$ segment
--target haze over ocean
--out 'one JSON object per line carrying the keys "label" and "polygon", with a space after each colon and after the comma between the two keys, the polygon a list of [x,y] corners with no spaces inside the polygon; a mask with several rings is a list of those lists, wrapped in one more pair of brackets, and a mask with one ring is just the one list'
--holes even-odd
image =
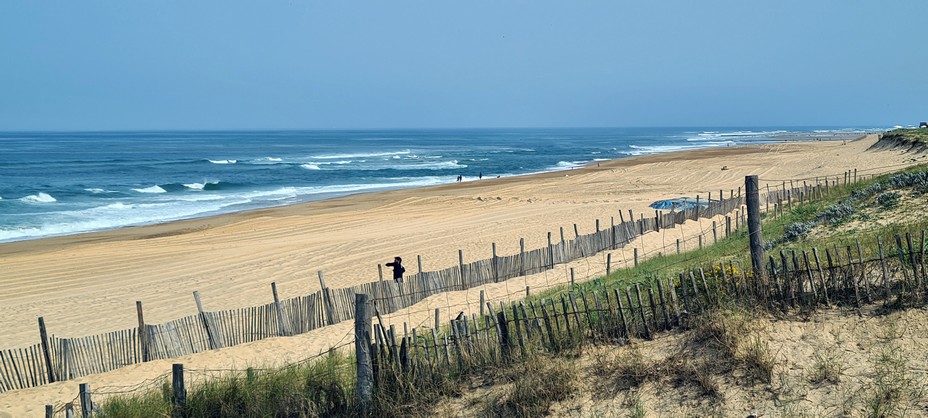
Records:
{"label": "haze over ocean", "polygon": [[880,128],[819,127],[815,128],[628,128],[333,131],[154,132],[0,133],[0,242],[23,240],[206,216],[342,196],[354,193],[452,183],[459,175],[468,181],[533,173],[569,169],[599,160],[689,149],[794,140],[849,139]]}

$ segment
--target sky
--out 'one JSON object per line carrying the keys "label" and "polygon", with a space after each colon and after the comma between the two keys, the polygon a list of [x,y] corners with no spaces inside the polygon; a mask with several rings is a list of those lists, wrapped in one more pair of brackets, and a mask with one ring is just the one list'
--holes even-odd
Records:
{"label": "sky", "polygon": [[928,120],[928,1],[801,0],[765,1],[738,0],[582,1],[455,1],[419,0],[338,1],[138,0],[126,1],[4,0],[0,5],[0,130],[358,129],[407,128],[693,126],[890,126]]}

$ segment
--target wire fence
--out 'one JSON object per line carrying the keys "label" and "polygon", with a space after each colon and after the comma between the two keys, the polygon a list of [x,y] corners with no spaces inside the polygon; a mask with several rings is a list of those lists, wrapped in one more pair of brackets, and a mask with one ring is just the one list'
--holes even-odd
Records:
{"label": "wire fence", "polygon": [[[340,289],[326,288],[320,272],[321,290],[311,294],[278,301],[267,304],[213,312],[207,311],[159,324],[140,323],[140,327],[81,337],[46,336],[41,328],[42,342],[27,347],[0,350],[0,392],[38,386],[55,381],[69,380],[151,360],[173,358],[273,337],[299,334],[354,318],[354,295],[361,293],[371,295],[377,311],[382,314],[398,312],[437,294],[471,289],[497,283],[508,284],[509,279],[544,273],[546,284],[535,289],[543,290],[563,283],[548,284],[547,274],[559,265],[586,258],[588,265],[584,278],[589,278],[611,270],[611,262],[604,263],[603,270],[590,268],[588,257],[625,248],[642,235],[663,231],[663,241],[674,226],[690,221],[699,222],[699,233],[674,239],[656,249],[634,248],[634,264],[640,259],[701,247],[731,234],[746,225],[743,196],[740,188],[729,190],[727,199],[723,190],[702,200],[700,195],[677,210],[655,212],[653,216],[635,218],[631,210],[627,221],[619,211],[620,221],[586,235],[575,231],[574,239],[565,239],[562,229],[558,242],[548,233],[548,246],[510,255],[497,256],[465,264],[459,252],[459,265],[436,271],[424,271],[407,276],[402,282],[380,280]],[[777,185],[766,179],[761,195],[765,209],[775,212],[794,203],[820,199],[837,190],[878,174],[858,175],[856,169],[839,175],[784,181]],[[703,220],[724,215],[725,225],[704,225]],[[622,251],[625,267],[633,265]]]}
{"label": "wire fence", "polygon": [[[924,305],[928,298],[928,267],[925,260],[924,232],[921,245],[910,245],[913,234],[896,235],[894,245],[885,246],[880,242],[872,248],[827,246],[804,251],[785,251],[771,256],[765,267],[766,276],[755,277],[751,271],[729,264],[706,264],[671,277],[656,278],[650,282],[595,290],[570,289],[566,292],[540,299],[496,304],[488,302],[480,314],[463,312],[431,329],[420,325],[400,330],[375,315],[369,341],[375,391],[390,391],[393,386],[408,388],[408,384],[426,384],[437,374],[465,373],[471,370],[522,361],[540,352],[555,353],[592,343],[625,344],[637,339],[652,339],[659,333],[686,326],[699,313],[738,303],[784,312],[796,309],[807,312],[823,307],[843,307],[858,308],[875,302],[900,308]],[[90,390],[68,403],[53,406],[53,416],[76,407],[75,401],[87,402],[90,411],[100,411],[96,403],[108,397],[143,393],[160,387],[169,394],[167,373],[131,386],[113,386]],[[204,369],[185,369],[193,386],[221,377],[242,378],[242,369]],[[356,342],[353,328],[333,347],[345,349]],[[313,361],[329,353],[323,352],[285,366],[292,367]],[[183,408],[183,404],[175,403],[174,408]],[[355,368],[353,363],[342,366]]]}

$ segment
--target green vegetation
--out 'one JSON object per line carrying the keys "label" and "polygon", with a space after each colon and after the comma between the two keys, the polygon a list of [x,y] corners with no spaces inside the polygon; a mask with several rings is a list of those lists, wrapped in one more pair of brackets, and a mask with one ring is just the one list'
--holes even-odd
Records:
{"label": "green vegetation", "polygon": [[882,137],[884,139],[897,140],[902,142],[915,144],[920,143],[928,143],[928,129],[920,128],[912,128],[908,129],[896,129],[883,134]]}
{"label": "green vegetation", "polygon": [[[461,395],[461,387],[478,377],[486,385],[503,385],[507,389],[480,401],[484,416],[543,416],[553,403],[569,398],[575,389],[575,358],[584,348],[584,340],[576,333],[571,337],[559,336],[557,341],[525,343],[527,353],[510,362],[481,343],[464,367],[418,367],[413,374],[387,366],[379,371],[374,399],[366,414],[387,417],[435,415],[435,404]],[[723,308],[687,318],[683,326],[689,331],[674,355],[656,362],[646,360],[632,347],[611,356],[599,357],[593,367],[597,374],[610,380],[612,390],[636,390],[646,382],[664,382],[688,388],[709,399],[722,399],[720,377],[739,369],[743,384],[772,384],[778,364],[759,328],[753,321],[757,313],[723,299]],[[870,258],[876,254],[857,253],[857,243],[868,249],[874,248],[878,238],[928,228],[926,217],[905,217],[899,214],[911,212],[911,205],[924,205],[928,191],[928,169],[920,167],[834,190],[829,196],[784,210],[782,216],[764,215],[764,238],[771,253],[830,248],[847,250],[849,256]],[[277,370],[237,373],[189,385],[186,412],[189,417],[235,416],[258,417],[363,416],[356,399],[353,358],[336,352],[313,362]],[[750,274],[747,232],[744,228],[723,239],[724,226],[720,226],[718,243],[705,242],[704,247],[679,254],[665,254],[642,261],[636,269],[623,269],[574,287],[553,288],[528,299],[534,303],[547,298],[550,309],[558,309],[550,302],[564,298],[568,290],[607,292],[640,283],[649,288],[656,280],[674,279],[675,275],[701,267],[714,266],[705,273],[711,284],[724,276]],[[872,417],[896,412],[909,400],[900,388],[913,383],[903,360],[886,350],[875,362],[877,367],[865,403]],[[158,417],[171,415],[171,389],[166,385],[162,390],[132,397],[111,398],[100,403],[106,416]],[[807,379],[814,384],[838,383],[844,370],[840,358],[818,354]],[[640,400],[630,405],[632,416],[643,416],[645,412]],[[884,242],[887,258],[897,254],[896,241]],[[577,319],[580,330],[593,319]],[[529,347],[548,346],[549,352]],[[912,241],[925,245],[920,236]]]}

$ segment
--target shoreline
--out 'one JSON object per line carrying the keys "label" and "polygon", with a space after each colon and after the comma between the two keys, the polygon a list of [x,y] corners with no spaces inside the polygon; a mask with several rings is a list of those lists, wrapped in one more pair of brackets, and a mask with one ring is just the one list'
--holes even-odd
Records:
{"label": "shoreline", "polygon": [[[79,337],[139,326],[134,301],[144,302],[146,324],[161,323],[197,313],[191,292],[199,291],[207,312],[269,303],[272,299],[270,283],[276,283],[282,299],[318,291],[317,271],[324,271],[328,287],[339,288],[377,280],[376,266],[402,254],[409,273],[416,272],[416,255],[422,255],[424,270],[431,271],[458,265],[458,250],[463,251],[464,262],[488,258],[495,243],[500,256],[517,253],[521,237],[527,250],[545,246],[547,231],[592,232],[597,220],[608,220],[629,209],[649,215],[648,204],[658,199],[742,186],[745,175],[758,175],[763,179],[792,179],[837,174],[856,167],[866,174],[926,162],[928,157],[891,150],[866,151],[877,139],[872,135],[857,141],[783,143],[667,153],[620,159],[572,170],[519,177],[354,195],[337,199],[156,225],[14,243],[18,250],[0,257],[5,274],[0,279],[0,312],[5,330],[3,350],[37,343],[36,317],[43,316],[49,333],[61,337]],[[78,383],[90,383],[96,388],[131,386],[169,372],[172,363],[182,362],[190,368],[221,369],[283,364],[338,346],[352,329],[349,321],[291,337],[274,338],[174,359],[143,363],[74,380],[0,394],[0,416],[39,415],[42,405],[72,400]],[[414,306],[384,317],[391,324],[429,325],[437,308],[444,319],[477,308],[478,292],[485,290],[488,301],[519,299],[528,285],[533,293],[566,282],[568,268],[575,268],[580,281],[604,274],[603,253],[544,273],[430,297]],[[614,269],[629,266],[633,249],[646,257],[710,229],[712,220],[701,219],[672,229],[649,233],[620,250],[611,251]]]}
{"label": "shoreline", "polygon": [[625,211],[648,215],[655,211],[648,206],[657,200],[739,188],[748,173],[771,179],[832,175],[851,168],[883,167],[906,162],[912,158],[894,151],[865,151],[877,137],[851,142],[800,142],[699,149],[618,159],[569,170],[470,182],[357,194],[328,200],[152,225],[0,244],[4,277],[0,278],[0,314],[7,329],[6,346],[35,342],[35,319],[43,315],[52,335],[79,336],[137,326],[134,300],[145,302],[145,319],[151,323],[165,322],[197,312],[190,293],[200,291],[205,309],[214,311],[268,303],[270,282],[276,282],[282,299],[317,291],[316,271],[324,271],[328,287],[339,288],[377,280],[377,266],[402,255],[409,273],[416,272],[418,256],[423,260],[423,270],[433,271],[457,265],[460,250],[465,262],[487,258],[494,243],[500,256],[518,252],[521,238],[527,250],[545,246],[547,232],[590,232],[597,222],[619,222]]}
{"label": "shoreline", "polygon": [[[353,193],[345,195],[277,206],[203,216],[157,223],[122,227],[63,235],[33,238],[0,243],[0,256],[35,251],[42,251],[43,247],[64,247],[81,244],[155,238],[174,235],[179,235],[225,225],[258,216],[278,216],[302,208],[316,209],[324,211],[344,207],[339,201],[349,201],[361,196],[384,195],[406,191],[426,191],[466,190],[484,186],[518,183],[540,179],[559,177],[565,173],[585,174],[599,170],[681,159],[693,160],[724,156],[735,156],[762,151],[753,148],[774,144],[788,143],[823,142],[810,140],[789,140],[773,143],[740,145],[729,147],[714,147],[664,152],[599,161],[591,161],[582,167],[476,180],[454,183]],[[863,135],[853,141],[861,140],[868,135]]]}

